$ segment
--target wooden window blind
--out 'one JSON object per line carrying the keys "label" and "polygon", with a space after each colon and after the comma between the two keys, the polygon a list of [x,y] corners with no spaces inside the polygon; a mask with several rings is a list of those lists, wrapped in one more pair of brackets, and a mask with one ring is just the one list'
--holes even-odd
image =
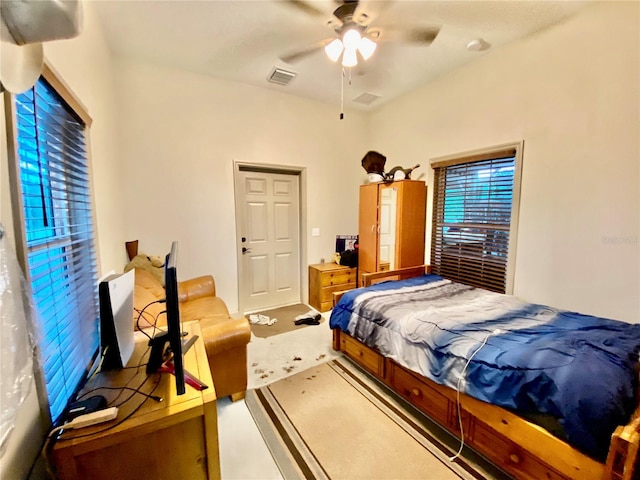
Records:
{"label": "wooden window blind", "polygon": [[17,137],[18,171],[24,230],[27,269],[37,313],[39,349],[51,417],[55,421],[62,413],[97,355],[99,342],[98,321],[97,273],[91,196],[85,134],[86,124],[48,81],[41,77],[30,90],[15,96],[15,117]]}
{"label": "wooden window blind", "polygon": [[434,163],[434,203],[431,246],[431,264],[433,272],[452,280],[505,294],[514,187],[514,176],[516,169],[516,150],[510,148],[473,156]]}

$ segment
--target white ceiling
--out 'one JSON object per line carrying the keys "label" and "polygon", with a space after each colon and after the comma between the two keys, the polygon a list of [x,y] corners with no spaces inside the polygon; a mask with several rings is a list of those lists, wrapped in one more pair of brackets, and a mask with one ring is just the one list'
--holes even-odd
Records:
{"label": "white ceiling", "polygon": [[[326,22],[342,1],[331,0],[111,0],[94,2],[110,46],[115,54],[271,89],[338,105],[341,100],[341,66],[331,62],[321,49],[289,65],[278,57],[336,35]],[[591,2],[585,1],[539,1],[517,0],[489,1],[361,0],[359,7],[373,18],[369,26],[383,29],[378,49],[368,61],[360,63],[351,73],[351,85],[345,83],[344,100],[345,108],[373,109],[453,69],[493,52],[501,46],[532,34],[571,16]],[[438,26],[441,30],[431,45],[419,45],[391,40],[393,30]],[[286,86],[269,83],[267,78],[275,66],[297,73],[297,77]],[[490,43],[492,48],[483,52],[471,52],[466,49],[467,42],[480,37]],[[381,96],[368,107],[351,101],[365,92]],[[310,4],[319,14],[307,14],[295,4]]]}

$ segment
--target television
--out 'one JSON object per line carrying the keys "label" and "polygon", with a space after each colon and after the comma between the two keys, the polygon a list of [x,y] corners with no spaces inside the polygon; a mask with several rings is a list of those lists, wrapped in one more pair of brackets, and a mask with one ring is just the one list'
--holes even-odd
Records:
{"label": "television", "polygon": [[165,278],[167,329],[169,344],[173,358],[173,364],[177,395],[181,395],[185,393],[185,380],[183,362],[182,339],[182,331],[180,319],[177,274],[177,263],[178,243],[173,241],[170,252],[166,257],[165,268]]}
{"label": "television", "polygon": [[133,269],[123,274],[112,275],[99,282],[100,336],[100,346],[103,357],[101,370],[120,369],[126,366],[134,350],[135,343],[132,319],[134,315],[134,289],[135,273]]}
{"label": "television", "polygon": [[183,362],[183,346],[182,341],[183,337],[180,318],[178,292],[177,269],[178,242],[174,241],[166,258],[164,270],[165,279],[166,315],[167,331],[156,334],[150,341],[151,350],[146,370],[148,374],[157,372],[168,367],[166,359],[171,357],[170,364],[171,372],[175,377],[176,391],[179,396],[185,393],[185,376]]}

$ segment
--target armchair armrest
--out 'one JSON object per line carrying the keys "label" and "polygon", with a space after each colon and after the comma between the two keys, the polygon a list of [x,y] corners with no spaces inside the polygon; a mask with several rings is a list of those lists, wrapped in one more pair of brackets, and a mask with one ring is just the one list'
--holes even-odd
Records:
{"label": "armchair armrest", "polygon": [[184,281],[179,282],[178,288],[179,300],[181,303],[209,296],[216,296],[215,282],[213,276],[209,275],[205,275]]}

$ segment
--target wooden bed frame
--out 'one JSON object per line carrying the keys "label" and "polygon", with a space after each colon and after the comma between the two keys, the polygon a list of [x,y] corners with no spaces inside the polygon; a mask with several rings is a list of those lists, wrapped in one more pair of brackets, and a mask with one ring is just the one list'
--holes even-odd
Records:
{"label": "wooden bed frame", "polygon": [[[500,407],[477,400],[464,394],[459,394],[465,444],[471,447],[508,473],[519,479],[528,479],[632,480],[634,474],[640,440],[640,407],[637,407],[630,423],[617,428],[613,435],[606,464],[601,463],[585,455],[540,427]],[[405,368],[338,329],[333,329],[333,349],[342,352],[436,422],[459,438],[460,432],[457,405],[457,391],[438,384]],[[384,280],[400,280],[431,272],[425,265],[363,275],[363,285],[368,286]],[[345,292],[334,292],[333,300],[334,306]]]}

